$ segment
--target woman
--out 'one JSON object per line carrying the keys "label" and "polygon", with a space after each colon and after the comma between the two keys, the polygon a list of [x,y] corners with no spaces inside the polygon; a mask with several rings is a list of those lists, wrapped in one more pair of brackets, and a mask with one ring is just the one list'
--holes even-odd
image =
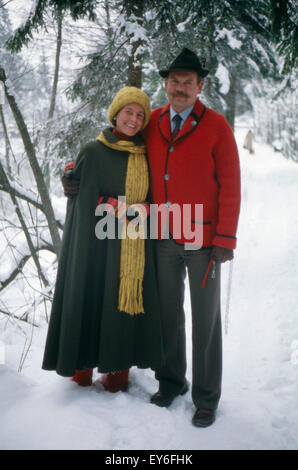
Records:
{"label": "woman", "polygon": [[53,370],[63,376],[69,376],[80,385],[91,385],[93,368],[97,367],[99,372],[105,373],[104,384],[109,391],[126,390],[128,381],[128,371],[131,366],[156,369],[162,365],[163,360],[159,304],[156,284],[152,242],[140,238],[132,239],[123,236],[123,230],[129,222],[122,218],[121,234],[116,231],[115,238],[99,239],[96,235],[96,225],[101,219],[94,213],[99,201],[109,201],[111,208],[119,196],[125,196],[127,205],[146,202],[148,193],[149,179],[144,143],[140,132],[147,125],[150,118],[150,104],[147,95],[136,87],[125,87],[118,92],[109,108],[108,117],[114,127],[105,129],[95,141],[88,144],[81,151],[75,164],[72,177],[80,180],[80,190],[78,196],[69,202],[58,269],[55,292],[42,369]]}

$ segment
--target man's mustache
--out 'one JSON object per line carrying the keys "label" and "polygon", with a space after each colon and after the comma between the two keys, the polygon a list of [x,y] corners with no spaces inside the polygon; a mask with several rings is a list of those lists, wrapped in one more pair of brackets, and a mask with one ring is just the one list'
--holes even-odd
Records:
{"label": "man's mustache", "polygon": [[181,92],[177,92],[175,93],[174,93],[173,97],[181,97],[188,98],[188,95],[184,94],[186,93]]}

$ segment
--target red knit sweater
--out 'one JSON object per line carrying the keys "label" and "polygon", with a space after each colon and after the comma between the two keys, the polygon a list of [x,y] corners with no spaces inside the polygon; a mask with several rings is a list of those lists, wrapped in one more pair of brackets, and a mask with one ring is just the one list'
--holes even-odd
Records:
{"label": "red knit sweater", "polygon": [[[169,205],[175,203],[181,205],[191,203],[192,231],[195,227],[195,204],[203,204],[203,246],[215,245],[232,249],[236,248],[236,235],[240,206],[240,168],[237,148],[232,130],[223,116],[208,108],[205,108],[198,99],[193,111],[172,143],[171,139],[169,115],[170,105],[152,111],[150,122],[144,133],[147,145],[151,176],[151,184],[153,203],[158,204],[169,202]],[[190,243],[184,236],[181,228],[182,236],[175,240],[181,243]],[[173,233],[173,226],[170,221],[170,232]]]}

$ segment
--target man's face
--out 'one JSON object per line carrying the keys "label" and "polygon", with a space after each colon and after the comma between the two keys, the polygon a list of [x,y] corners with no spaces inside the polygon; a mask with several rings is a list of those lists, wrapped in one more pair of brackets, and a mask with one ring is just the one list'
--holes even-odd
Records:
{"label": "man's face", "polygon": [[169,101],[173,108],[178,113],[193,105],[197,99],[197,95],[202,91],[203,84],[203,80],[199,80],[197,72],[185,71],[179,72],[171,72],[165,80],[165,90],[168,96]]}

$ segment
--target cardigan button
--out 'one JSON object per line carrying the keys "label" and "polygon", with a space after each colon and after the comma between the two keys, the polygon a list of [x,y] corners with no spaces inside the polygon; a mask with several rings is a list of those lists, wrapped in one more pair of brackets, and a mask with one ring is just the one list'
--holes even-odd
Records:
{"label": "cardigan button", "polygon": [[168,207],[171,206],[172,203],[169,201],[167,201],[166,204]]}
{"label": "cardigan button", "polygon": [[170,176],[167,174],[164,175],[164,180],[166,180],[166,181],[170,179]]}
{"label": "cardigan button", "polygon": [[194,126],[198,125],[197,124],[197,121],[191,121],[191,125]]}
{"label": "cardigan button", "polygon": [[172,145],[170,148],[169,146],[169,151],[172,152],[174,151],[174,147]]}

